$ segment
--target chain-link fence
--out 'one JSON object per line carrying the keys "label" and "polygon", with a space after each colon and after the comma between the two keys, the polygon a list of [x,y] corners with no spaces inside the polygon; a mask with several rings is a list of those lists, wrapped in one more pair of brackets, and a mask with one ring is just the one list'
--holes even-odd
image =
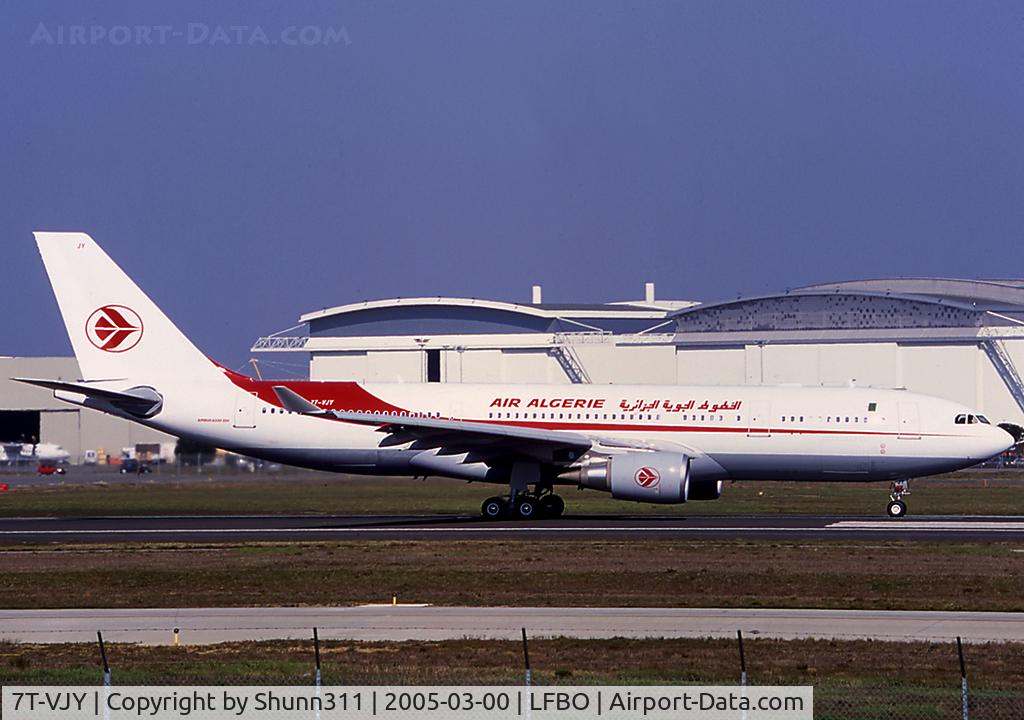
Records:
{"label": "chain-link fence", "polygon": [[1024,690],[991,690],[971,689],[968,694],[967,713],[964,712],[961,688],[882,687],[859,686],[845,687],[817,685],[814,694],[815,720],[964,720],[1018,720],[1024,717]]}
{"label": "chain-link fence", "polygon": [[[959,684],[955,668],[935,668],[935,678],[949,677],[948,684],[937,683],[928,686],[901,683],[897,677],[891,685],[842,683],[826,679],[787,678],[785,685],[814,685],[814,718],[820,720],[1024,720],[1024,688],[971,687],[968,681],[968,669],[958,637],[956,647],[959,663]],[[737,632],[737,685],[757,685],[757,667],[747,667],[742,633]],[[530,647],[527,632],[522,629],[522,683],[541,689],[548,686],[543,682],[537,683],[530,662]],[[321,680],[321,651],[318,630],[313,628],[311,634],[310,660],[315,684],[319,687]],[[104,685],[111,685],[112,674],[102,634],[97,632]],[[388,685],[396,683],[394,676],[360,677],[356,685]],[[493,680],[459,677],[458,682],[465,685],[494,684]],[[718,679],[715,684],[726,685],[728,680]],[[337,684],[337,679],[332,678],[331,684]]]}

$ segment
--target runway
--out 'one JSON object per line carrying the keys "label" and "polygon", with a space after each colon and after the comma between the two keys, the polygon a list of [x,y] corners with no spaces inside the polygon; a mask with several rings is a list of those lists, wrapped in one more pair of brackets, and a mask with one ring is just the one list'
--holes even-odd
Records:
{"label": "runway", "polygon": [[896,641],[950,641],[960,634],[966,642],[1011,641],[1024,643],[1024,613],[982,613],[793,609],[579,608],[384,606],[279,608],[0,610],[0,639],[37,643],[94,642],[99,629],[107,642],[172,644],[174,628],[180,629],[179,641],[186,644],[207,644],[232,641],[310,638],[314,626],[322,639],[377,641],[480,639],[517,640],[523,626],[533,638],[735,638],[738,629],[748,638],[870,639]]}
{"label": "runway", "polygon": [[57,543],[202,542],[348,540],[567,539],[742,539],[823,540],[1024,541],[1024,517],[952,516],[922,516],[893,520],[876,516],[750,515],[683,516],[679,515],[578,515],[532,522],[487,522],[476,516],[417,515],[395,516],[354,515],[350,516],[192,516],[54,518],[0,518],[0,543]]}

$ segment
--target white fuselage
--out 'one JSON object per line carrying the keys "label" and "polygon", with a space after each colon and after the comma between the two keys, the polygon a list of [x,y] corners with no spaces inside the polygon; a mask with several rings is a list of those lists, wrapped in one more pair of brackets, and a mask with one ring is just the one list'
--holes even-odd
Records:
{"label": "white fuselage", "polygon": [[[982,422],[956,423],[958,417],[976,417],[971,409],[952,402],[899,390],[854,388],[542,385],[384,384],[284,381],[323,409],[404,414],[576,432],[596,439],[594,452],[614,454],[624,447],[679,450],[691,456],[693,477],[776,480],[885,480],[941,473],[973,465],[1005,450],[1013,440],[1003,429]],[[385,435],[372,427],[283,411],[267,384],[233,375],[232,382],[200,387],[153,382],[165,399],[162,413],[145,424],[239,452],[307,467],[368,474],[418,473],[407,461],[420,452],[405,445],[381,447]]]}

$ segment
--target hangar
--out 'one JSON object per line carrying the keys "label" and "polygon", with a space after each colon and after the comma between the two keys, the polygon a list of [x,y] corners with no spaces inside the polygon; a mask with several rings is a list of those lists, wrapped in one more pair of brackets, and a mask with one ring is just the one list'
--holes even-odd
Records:
{"label": "hangar", "polygon": [[731,385],[755,384],[848,385],[904,388],[969,404],[998,419],[1024,424],[1024,386],[1017,368],[1024,367],[1024,280],[986,280],[902,278],[839,282],[804,287],[777,294],[704,303],[656,300],[653,285],[648,283],[644,300],[594,305],[555,305],[542,303],[538,287],[530,304],[459,298],[409,298],[350,304],[307,313],[298,318],[305,334],[280,333],[259,339],[251,350],[263,353],[308,353],[310,378],[401,382],[608,383]]}
{"label": "hangar", "polygon": [[175,438],[132,422],[68,404],[55,399],[51,391],[11,381],[11,377],[41,377],[76,380],[80,377],[78,364],[73,357],[0,357],[0,443],[51,443],[62,446],[69,454],[71,463],[80,463],[86,450],[101,450],[109,456],[119,457],[123,449],[157,445],[173,447]]}

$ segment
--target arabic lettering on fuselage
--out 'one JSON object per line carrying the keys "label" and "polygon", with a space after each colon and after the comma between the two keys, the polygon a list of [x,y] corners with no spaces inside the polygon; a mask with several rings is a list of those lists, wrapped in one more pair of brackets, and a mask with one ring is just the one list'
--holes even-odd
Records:
{"label": "arabic lettering on fuselage", "polygon": [[658,410],[670,413],[678,413],[692,411],[708,412],[713,413],[724,411],[736,411],[742,406],[742,400],[714,402],[704,399],[698,404],[697,400],[691,398],[685,402],[677,402],[669,399],[659,400],[648,400],[640,399],[635,401],[622,400],[619,405],[620,409],[626,412],[647,412]]}
{"label": "arabic lettering on fuselage", "polygon": [[[638,412],[645,413],[656,411],[671,413],[678,413],[690,411],[709,412],[736,411],[743,405],[740,400],[714,402],[706,398],[699,402],[695,399],[679,402],[668,399],[640,399],[633,401],[627,399],[620,402],[618,407],[624,412]],[[543,398],[497,397],[488,406],[492,408],[541,409],[606,409],[607,398],[589,399],[565,397]]]}

